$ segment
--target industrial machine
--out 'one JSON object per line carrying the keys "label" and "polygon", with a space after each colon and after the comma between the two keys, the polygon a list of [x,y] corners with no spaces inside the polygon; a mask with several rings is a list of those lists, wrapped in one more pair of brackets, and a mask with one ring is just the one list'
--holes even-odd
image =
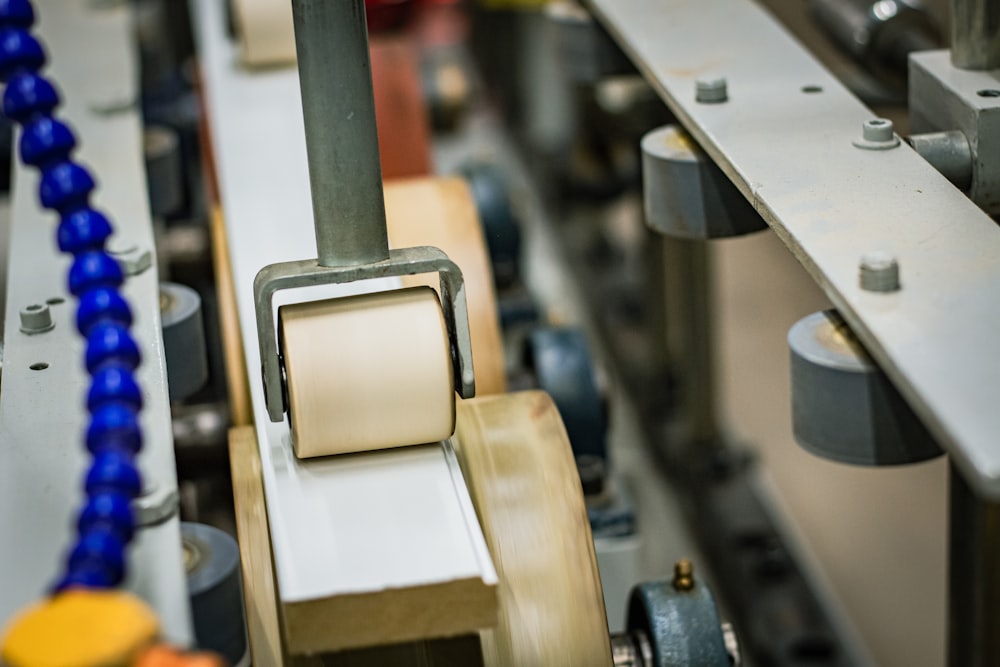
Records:
{"label": "industrial machine", "polygon": [[[1000,323],[999,151],[1000,5],[989,0],[952,0],[947,12],[909,0],[802,2],[796,24],[829,36],[822,65],[765,6],[751,0],[190,0],[0,0],[0,70],[12,161],[6,222],[0,426],[0,661],[3,667],[397,665],[697,667],[916,664],[982,667],[1000,664],[998,546],[1000,357],[993,350]],[[920,596],[943,652],[871,643],[891,625],[865,620],[831,572],[850,557],[806,533],[831,517],[785,506],[766,480],[776,461],[756,456],[722,415],[732,381],[720,335],[720,250],[768,233],[822,306],[781,336],[783,391],[765,390],[769,369],[753,370],[756,398],[786,406],[782,428],[812,457],[860,468],[919,470],[948,455],[949,517],[944,585]]]}

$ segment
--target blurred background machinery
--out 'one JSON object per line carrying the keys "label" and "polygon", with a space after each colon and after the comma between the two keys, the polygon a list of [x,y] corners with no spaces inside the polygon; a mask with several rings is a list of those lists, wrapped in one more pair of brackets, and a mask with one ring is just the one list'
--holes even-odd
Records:
{"label": "blurred background machinery", "polygon": [[[83,158],[98,174],[97,202],[117,224],[106,250],[120,268],[142,359],[142,488],[130,506],[137,526],[123,586],[156,613],[159,639],[237,665],[882,665],[984,667],[999,664],[1000,358],[993,349],[1000,326],[1000,168],[1000,4],[991,0],[197,0],[35,1],[36,27]],[[71,539],[86,461],[84,346],[48,218],[36,202],[37,180],[16,160],[21,131],[6,123],[2,246],[3,360],[0,384],[0,659],[9,667],[41,666],[19,620],[28,603],[48,595]],[[159,659],[154,651],[71,665],[136,664]],[[0,56],[10,59],[14,37],[3,29]],[[0,16],[14,16],[23,3],[0,2]],[[79,601],[61,594],[46,600],[70,607]]]}

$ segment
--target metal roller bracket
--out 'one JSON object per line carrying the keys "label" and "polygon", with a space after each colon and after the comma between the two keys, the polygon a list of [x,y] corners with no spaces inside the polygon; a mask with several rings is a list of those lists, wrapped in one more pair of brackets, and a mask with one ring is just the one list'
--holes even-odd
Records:
{"label": "metal roller bracket", "polygon": [[266,405],[271,422],[283,421],[286,408],[278,349],[273,299],[275,292],[295,288],[347,283],[372,279],[429,273],[438,273],[440,277],[440,297],[448,330],[454,365],[455,385],[461,398],[475,397],[475,389],[472,354],[464,280],[460,268],[437,248],[425,246],[390,251],[389,260],[353,266],[333,267],[320,266],[315,259],[272,264],[261,269],[255,277],[254,292],[257,325]]}

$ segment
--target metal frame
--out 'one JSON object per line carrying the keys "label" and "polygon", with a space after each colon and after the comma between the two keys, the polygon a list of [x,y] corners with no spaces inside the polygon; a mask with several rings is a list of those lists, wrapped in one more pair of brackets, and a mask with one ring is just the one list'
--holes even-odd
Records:
{"label": "metal frame", "polygon": [[461,270],[441,250],[431,247],[416,247],[390,251],[389,260],[354,266],[332,267],[320,266],[316,260],[304,260],[268,265],[257,274],[254,283],[254,296],[265,396],[268,413],[271,421],[283,421],[286,407],[275,326],[273,298],[277,291],[296,288],[338,284],[427,273],[439,273],[441,300],[448,328],[454,365],[455,385],[463,399],[475,396],[475,388],[465,288]]}
{"label": "metal frame", "polygon": [[[884,151],[859,150],[851,143],[861,136],[863,123],[874,116],[758,5],[748,0],[588,0],[591,9],[686,128],[742,192],[824,290],[926,426],[952,456],[977,493],[1000,499],[1000,450],[995,443],[1000,428],[1000,356],[995,353],[995,332],[1000,330],[1000,228],[907,145]],[[857,280],[860,256],[875,249],[896,255],[902,271],[902,290],[888,294],[865,292]],[[696,81],[728,80],[728,101],[711,105],[695,101]]]}
{"label": "metal frame", "polygon": [[[87,418],[85,399],[89,379],[82,364],[83,342],[75,329],[73,300],[65,285],[68,258],[60,255],[54,243],[55,217],[37,205],[37,177],[18,164],[15,169],[7,281],[2,389],[0,396],[0,570],[0,626],[21,608],[45,594],[54,581],[72,538],[73,525],[82,497],[83,476],[88,455],[82,441]],[[136,104],[139,76],[130,5],[100,6],[95,3],[37,0],[39,31],[49,49],[50,73],[60,87],[67,117],[80,140],[80,159],[93,167],[100,181],[96,194],[97,206],[109,212],[116,227],[116,238],[148,251],[154,246],[147,194],[140,114]],[[176,499],[176,477],[160,317],[156,266],[129,277],[123,289],[135,313],[133,332],[144,356],[137,374],[144,390],[142,420],[145,444],[138,463],[150,493],[138,502],[146,514]],[[178,519],[175,512],[170,519],[139,529],[129,553],[129,576],[125,587],[147,600],[159,615],[164,637],[181,645],[191,642],[190,615]],[[45,333],[26,336],[17,327],[19,309],[54,297],[65,301],[50,306],[56,327]],[[29,370],[30,364],[48,362],[45,371]]]}

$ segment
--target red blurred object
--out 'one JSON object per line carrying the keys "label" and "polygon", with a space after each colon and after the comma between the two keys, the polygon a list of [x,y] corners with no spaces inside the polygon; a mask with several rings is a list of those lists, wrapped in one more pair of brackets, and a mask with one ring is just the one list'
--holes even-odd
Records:
{"label": "red blurred object", "polygon": [[366,14],[369,32],[378,32],[398,28],[408,20],[416,3],[411,0],[365,0]]}
{"label": "red blurred object", "polygon": [[383,179],[387,180],[425,175],[431,172],[430,137],[430,124],[422,89],[416,46],[410,38],[397,36],[379,36],[370,41],[376,117]]}

